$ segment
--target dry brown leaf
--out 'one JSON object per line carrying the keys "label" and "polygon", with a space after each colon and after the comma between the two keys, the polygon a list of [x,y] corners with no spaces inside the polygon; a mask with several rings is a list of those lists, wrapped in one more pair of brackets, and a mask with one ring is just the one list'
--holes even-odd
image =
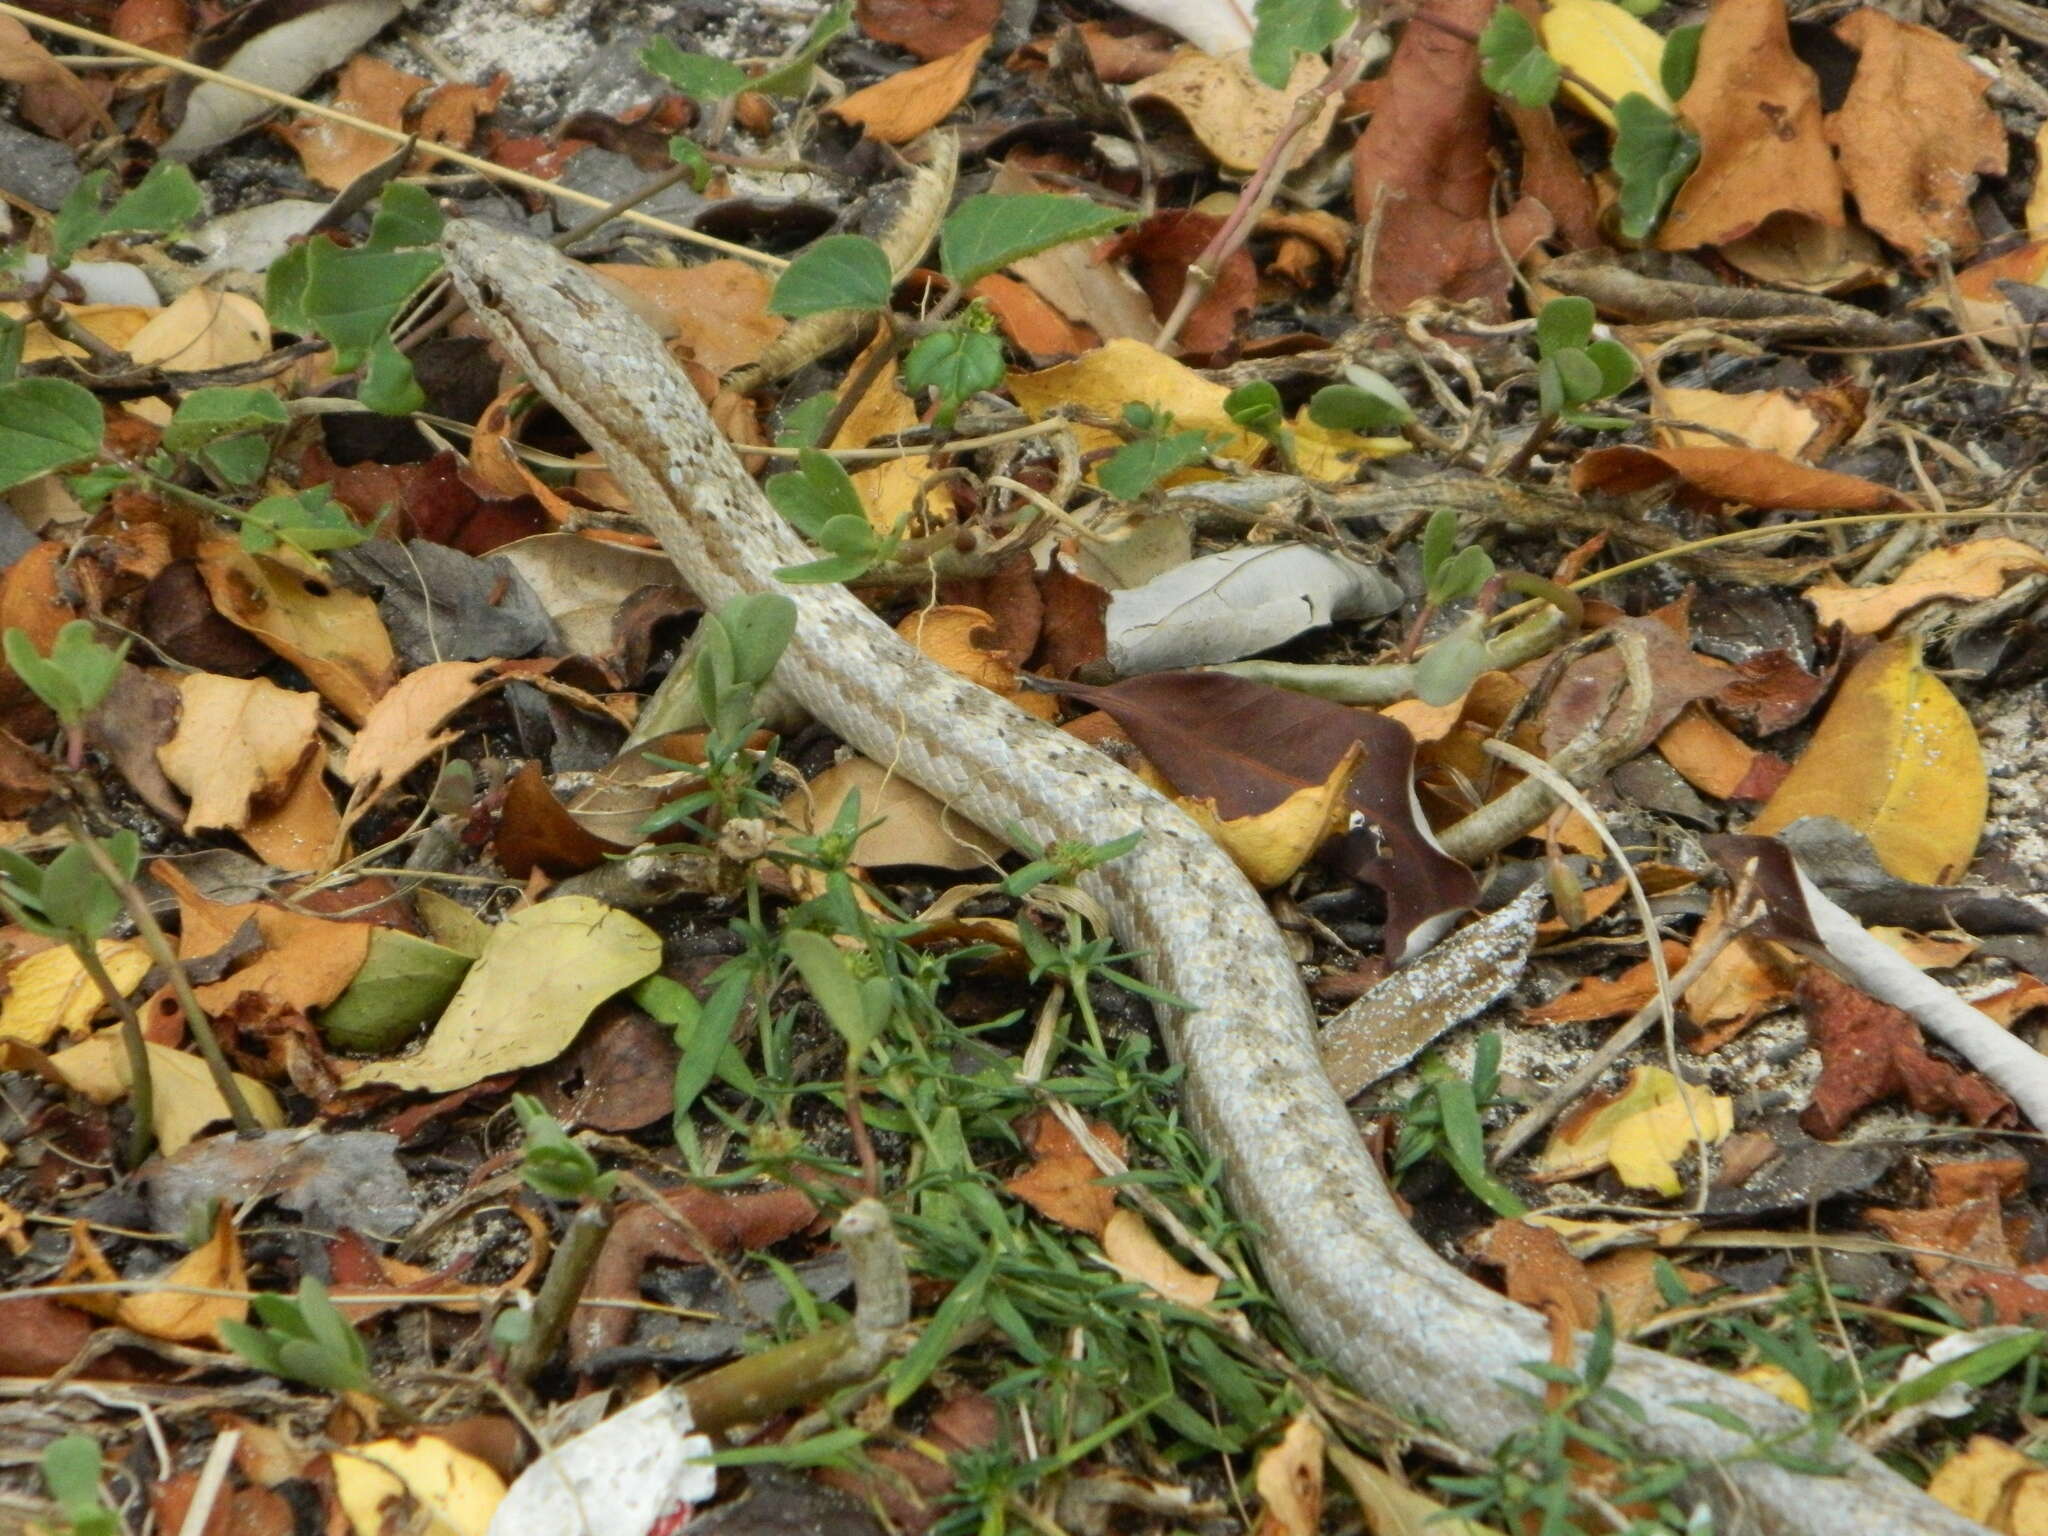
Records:
{"label": "dry brown leaf", "polygon": [[[1117,1193],[1098,1166],[1056,1116],[1041,1110],[1027,1117],[1018,1128],[1032,1154],[1032,1166],[1005,1182],[1004,1188],[1048,1220],[1100,1239],[1117,1205]],[[1090,1133],[1120,1159],[1126,1148],[1120,1134],[1105,1122],[1087,1122]]]}
{"label": "dry brown leaf", "polygon": [[[179,1287],[226,1291],[247,1291],[248,1277],[229,1201],[219,1204],[211,1237],[154,1279],[164,1290],[79,1295],[74,1304],[145,1336],[176,1342],[227,1347],[217,1328],[220,1321],[244,1322],[249,1307],[245,1297],[192,1295],[174,1288]],[[101,1252],[86,1223],[80,1220],[72,1228],[73,1253],[61,1276],[64,1283],[104,1283],[123,1279]]]}
{"label": "dry brown leaf", "polygon": [[1048,721],[1056,717],[1059,705],[1052,695],[1023,688],[1014,660],[996,647],[995,621],[982,610],[956,605],[946,605],[914,611],[897,625],[899,635],[927,657],[963,677],[1007,699],[1026,712]]}
{"label": "dry brown leaf", "polygon": [[867,136],[892,144],[907,144],[944,121],[968,94],[980,61],[989,46],[990,34],[984,33],[953,53],[882,80],[848,96],[828,110],[848,122],[862,127]]}
{"label": "dry brown leaf", "polygon": [[1007,846],[902,776],[868,759],[856,756],[833,765],[811,782],[807,793],[794,795],[784,805],[784,812],[798,828],[829,828],[849,795],[859,793],[862,831],[851,858],[866,867],[913,865],[961,871],[994,869]]}
{"label": "dry brown leaf", "polygon": [[180,913],[179,952],[181,960],[198,960],[227,947],[244,923],[254,922],[265,948],[239,970],[195,989],[199,1004],[210,1013],[223,1013],[251,993],[264,999],[270,1008],[305,1013],[335,1000],[355,976],[367,954],[372,925],[325,918],[264,903],[220,903],[203,896],[169,861],[156,861],[149,872],[178,898]]}
{"label": "dry brown leaf", "polygon": [[[339,191],[392,155],[392,141],[327,117],[299,116],[272,129],[297,153],[308,176],[323,185]],[[333,104],[337,109],[392,130],[403,130],[406,107],[431,83],[366,53],[358,53],[343,67],[337,80]]]}
{"label": "dry brown leaf", "polygon": [[[64,319],[112,348],[125,351],[128,344],[160,310],[127,305],[85,304],[58,306]],[[21,361],[24,365],[62,358],[80,359],[88,356],[85,348],[69,340],[56,337],[39,322],[29,322],[24,333]],[[0,304],[0,316],[19,321],[28,321],[27,305],[12,302]]]}
{"label": "dry brown leaf", "polygon": [[1845,292],[1885,281],[1891,273],[1890,262],[1878,240],[1860,225],[1832,226],[1790,216],[1771,219],[1750,235],[1720,245],[1719,256],[1742,273],[1765,284],[1818,294]]}
{"label": "dry brown leaf", "polygon": [[1927,1486],[1928,1494],[1952,1510],[1983,1525],[2000,1536],[2048,1536],[2048,1471],[2036,1460],[1990,1436],[1978,1434],[1935,1471]]}
{"label": "dry brown leaf", "polygon": [[208,540],[199,550],[200,571],[218,611],[300,669],[323,697],[350,723],[360,725],[397,676],[397,656],[372,598],[340,587],[280,556],[251,554],[229,539]]}
{"label": "dry brown leaf", "polygon": [[1406,27],[1384,78],[1381,100],[1353,152],[1353,215],[1364,234],[1354,308],[1361,313],[1397,313],[1422,300],[1481,301],[1489,318],[1505,318],[1510,264],[1551,231],[1550,216],[1542,204],[1526,196],[1501,214],[1493,203],[1498,174],[1492,154],[1494,95],[1482,85],[1473,37],[1488,23],[1495,0],[1428,0],[1421,14],[1442,20],[1451,31],[1424,23]]}
{"label": "dry brown leaf", "polygon": [[1879,634],[1901,615],[1924,603],[1936,600],[1967,601],[1994,597],[2004,590],[2015,573],[2048,571],[2048,554],[2016,539],[1996,536],[1935,549],[1917,557],[1884,585],[1854,588],[1836,581],[1809,589],[1805,595],[1823,624],[1841,624],[1853,634]]}
{"label": "dry brown leaf", "polygon": [[319,700],[314,694],[284,690],[262,678],[239,679],[208,673],[189,673],[179,679],[180,713],[176,734],[156,753],[167,778],[190,799],[185,831],[240,830],[258,804],[281,802],[304,766],[319,750]]}
{"label": "dry brown leaf", "polygon": [[1807,448],[1822,431],[1821,415],[1790,390],[1762,390],[1734,395],[1707,389],[1669,387],[1653,382],[1650,387],[1658,416],[1717,430],[1709,431],[1660,423],[1656,431],[1660,447],[1710,447],[1724,444],[1722,433],[1733,435],[1749,447],[1793,459],[1805,459]]}
{"label": "dry brown leaf", "polygon": [[[928,498],[926,483],[933,463],[929,454],[911,453],[854,469],[851,477],[867,516],[878,532],[887,534],[907,523],[913,525],[925,517],[943,515]],[[892,360],[872,383],[829,446],[836,448],[858,448],[917,426],[919,419],[918,407],[895,383],[899,368]],[[850,368],[856,374],[867,359],[865,351]],[[874,346],[886,346],[886,338],[877,338]]]}
{"label": "dry brown leaf", "polygon": [[1325,1438],[1316,1418],[1303,1412],[1291,1418],[1280,1440],[1259,1454],[1253,1481],[1262,1505],[1253,1536],[1315,1536],[1322,1528]]}
{"label": "dry brown leaf", "polygon": [[670,347],[707,371],[715,379],[758,360],[789,324],[784,318],[767,312],[774,279],[755,264],[734,259],[720,259],[680,268],[618,263],[597,264],[587,268],[609,286],[630,296],[637,311],[650,317]]}
{"label": "dry brown leaf", "polygon": [[1901,494],[1859,477],[1824,470],[1756,450],[1729,447],[1647,448],[1620,446],[1584,452],[1572,467],[1573,490],[1628,494],[1675,480],[1682,481],[1682,499],[1697,510],[1718,510],[1725,505],[1769,509],[1870,511],[1894,509],[1909,504]]}
{"label": "dry brown leaf", "polygon": [[1921,664],[1919,639],[1910,637],[1884,643],[1864,658],[1843,681],[1805,752],[1747,831],[1772,836],[1803,816],[1833,815],[1865,834],[1882,865],[1895,877],[1924,884],[1961,880],[1974,856],[1989,799],[1982,753],[1970,718],[1944,684]]}
{"label": "dry brown leaf", "polygon": [[1817,80],[1792,49],[1784,0],[1720,0],[1708,13],[1694,79],[1679,105],[1680,114],[1701,138],[1700,163],[1679,191],[1656,239],[1659,249],[1680,250],[1735,241],[1774,219],[1841,227],[1845,222],[1841,179],[1824,130]]}
{"label": "dry brown leaf", "polygon": [[1729,730],[1697,704],[1690,705],[1656,739],[1659,753],[1694,787],[1718,799],[1764,800],[1778,788],[1789,766],[1773,754],[1758,751]]}
{"label": "dry brown leaf", "polygon": [[2015,303],[2001,288],[2010,283],[2039,287],[2048,276],[2048,239],[2037,238],[2022,247],[1976,263],[1957,274],[1954,284],[1935,284],[1915,305],[1951,312],[1957,324],[2002,347],[2033,346],[2036,327],[2022,316],[2015,324]]}
{"label": "dry brown leaf", "polygon": [[266,863],[288,873],[310,872],[348,857],[341,816],[325,782],[325,753],[317,751],[303,764],[282,797],[271,805],[254,807],[239,833],[245,843]]}
{"label": "dry brown leaf", "polygon": [[438,662],[415,670],[379,699],[355,736],[341,776],[360,791],[359,801],[370,800],[461,734],[441,729],[454,714],[497,684],[496,662]]}
{"label": "dry brown leaf", "polygon": [[[1583,977],[1553,1000],[1527,1010],[1522,1017],[1531,1025],[1587,1022],[1632,1014],[1657,994],[1656,972],[1648,960],[1643,960],[1612,979],[1598,976]],[[1684,962],[1688,948],[1674,939],[1663,940],[1666,971],[1676,971]]]}
{"label": "dry brown leaf", "polygon": [[1962,259],[1976,250],[1980,237],[1969,205],[1980,175],[2003,175],[2008,164],[2005,131],[1999,116],[1984,99],[1993,79],[1974,68],[1962,48],[1932,28],[1901,22],[1877,7],[1856,8],[1834,26],[1835,34],[1860,54],[1842,107],[1826,119],[1826,132],[1836,148],[1847,191],[1855,198],[1859,219],[1907,255],[1923,261],[1937,252]]}
{"label": "dry brown leaf", "polygon": [[995,315],[1006,337],[1020,350],[1040,364],[1080,354],[1096,344],[1094,332],[1070,321],[1047,299],[1027,283],[1000,273],[979,279],[970,289],[970,295],[984,302]]}
{"label": "dry brown leaf", "polygon": [[1213,1274],[1198,1274],[1187,1269],[1161,1244],[1141,1215],[1131,1210],[1119,1207],[1109,1215],[1099,1239],[1106,1259],[1121,1275],[1145,1285],[1174,1303],[1197,1309],[1206,1307],[1221,1289],[1221,1279]]}
{"label": "dry brown leaf", "polygon": [[261,306],[247,296],[199,286],[187,290],[163,310],[157,312],[130,339],[126,349],[136,363],[186,371],[198,371],[249,363],[268,354],[271,328]]}
{"label": "dry brown leaf", "polygon": [[[59,63],[19,20],[0,16],[0,80],[23,87],[25,92],[41,92],[63,105],[56,113],[44,111],[41,127],[68,142],[90,123],[113,135],[119,132],[97,93],[89,89],[74,72]],[[60,123],[47,120],[58,114],[66,120]]]}
{"label": "dry brown leaf", "polygon": [[[1242,173],[1254,170],[1271,150],[1298,99],[1318,85],[1329,71],[1320,55],[1300,53],[1286,86],[1275,91],[1252,74],[1247,51],[1213,55],[1193,46],[1183,46],[1165,68],[1147,78],[1132,94],[1133,102],[1154,102],[1170,108],[1185,120],[1196,138],[1225,171]],[[1296,169],[1321,147],[1333,124],[1339,102],[1332,96],[1310,124],[1296,137],[1284,170]]]}
{"label": "dry brown leaf", "polygon": [[931,61],[953,53],[992,32],[1001,14],[1000,0],[857,0],[856,13],[860,33],[876,41],[904,48],[922,60]]}

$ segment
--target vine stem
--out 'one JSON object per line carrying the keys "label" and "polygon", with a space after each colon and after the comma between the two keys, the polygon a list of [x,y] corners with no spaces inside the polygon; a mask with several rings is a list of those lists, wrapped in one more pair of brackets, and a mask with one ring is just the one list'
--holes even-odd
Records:
{"label": "vine stem", "polygon": [[1320,113],[1326,100],[1355,84],[1366,64],[1365,42],[1382,24],[1380,4],[1374,3],[1362,7],[1358,18],[1337,48],[1330,69],[1321,82],[1296,98],[1293,109],[1250,179],[1243,185],[1236,205],[1189,268],[1178,300],[1152,343],[1157,350],[1168,351],[1196,307],[1213,289],[1227,260],[1245,244],[1258,218],[1277,196],[1293,144]]}
{"label": "vine stem", "polygon": [[69,820],[73,837],[85,848],[96,869],[120,895],[124,907],[154,961],[167,973],[187,1024],[239,1134],[251,1137],[264,1130],[243,1096],[208,1017],[196,999],[189,976],[137,887],[124,877],[105,850],[75,816]]}
{"label": "vine stem", "polygon": [[151,1065],[139,1015],[106,969],[98,953],[97,940],[87,939],[72,946],[81,966],[120,1019],[122,1037],[130,1071],[129,1098],[132,1119],[124,1155],[124,1166],[130,1171],[140,1166],[147,1158],[154,1142],[154,1089]]}

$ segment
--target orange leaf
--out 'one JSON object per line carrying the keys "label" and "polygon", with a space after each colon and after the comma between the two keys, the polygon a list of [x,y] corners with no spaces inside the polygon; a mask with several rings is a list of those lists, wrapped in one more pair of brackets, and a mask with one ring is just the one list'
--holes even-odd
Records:
{"label": "orange leaf", "polygon": [[1697,510],[1719,510],[1722,504],[1768,509],[1867,511],[1891,509],[1910,505],[1901,494],[1862,478],[1814,468],[1771,453],[1736,447],[1659,448],[1616,446],[1582,454],[1571,471],[1573,490],[1628,494],[1675,480],[1683,481],[1683,499]]}
{"label": "orange leaf", "polygon": [[830,109],[837,116],[864,129],[867,135],[890,144],[905,144],[941,123],[964,99],[973,82],[977,66],[989,46],[990,34],[984,34],[952,54],[885,79],[850,95]]}

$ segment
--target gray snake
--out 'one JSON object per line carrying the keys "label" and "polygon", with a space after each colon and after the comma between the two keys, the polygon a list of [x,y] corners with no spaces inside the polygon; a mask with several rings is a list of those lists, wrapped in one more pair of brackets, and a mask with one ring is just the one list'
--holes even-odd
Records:
{"label": "gray snake", "polygon": [[[1504,1385],[1537,1386],[1520,1366],[1550,1357],[1543,1318],[1480,1285],[1438,1256],[1411,1230],[1317,1060],[1315,1014],[1267,907],[1229,858],[1179,810],[1099,753],[920,656],[841,586],[781,586],[774,572],[816,558],[767,501],[657,338],[595,279],[545,244],[471,220],[450,225],[443,242],[447,268],[481,326],[599,453],[688,585],[712,608],[741,593],[782,589],[797,603],[800,620],[776,681],[842,738],[999,834],[1014,824],[1034,838],[1103,843],[1142,829],[1136,849],[1085,878],[1153,985],[1194,1005],[1160,1019],[1169,1050],[1184,1071],[1181,1110],[1200,1143],[1222,1163],[1224,1194],[1254,1233],[1265,1279],[1307,1342],[1358,1390],[1400,1412],[1423,1414],[1459,1442],[1485,1451],[1531,1420],[1530,1408]],[[1841,1473],[1824,1479],[1783,1469],[1756,1455],[1748,1439],[1682,1406],[1709,1403],[1769,1436],[1799,1436],[1806,1419],[1774,1398],[1716,1371],[1634,1346],[1620,1346],[1610,1383],[1641,1403],[1646,1420],[1607,1422],[1647,1452],[1703,1464],[1690,1489],[1716,1505],[1719,1530],[1840,1536],[1967,1536],[1984,1528],[1942,1507],[1862,1451],[1839,1443],[1830,1452]]]}

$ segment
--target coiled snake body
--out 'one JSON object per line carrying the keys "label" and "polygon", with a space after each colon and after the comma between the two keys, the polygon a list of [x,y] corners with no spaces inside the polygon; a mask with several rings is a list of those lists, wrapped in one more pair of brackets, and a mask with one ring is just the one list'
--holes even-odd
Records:
{"label": "coiled snake body", "polygon": [[[470,220],[451,225],[443,239],[447,266],[474,315],[535,386],[586,436],[697,597],[712,607],[746,591],[783,590],[799,605],[799,623],[776,680],[854,748],[897,769],[992,832],[1019,825],[1032,837],[1102,843],[1142,829],[1137,847],[1086,880],[1154,985],[1196,1006],[1161,1019],[1168,1046],[1184,1071],[1181,1108],[1195,1136],[1222,1164],[1225,1195],[1255,1233],[1265,1277],[1304,1337],[1359,1390],[1399,1411],[1425,1413],[1459,1442],[1485,1450],[1530,1421],[1529,1407],[1501,1385],[1537,1386],[1519,1366],[1550,1356],[1543,1320],[1470,1279],[1435,1254],[1407,1225],[1318,1063],[1313,1010],[1266,906],[1227,856],[1180,811],[1101,755],[920,656],[841,586],[781,586],[774,572],[816,558],[768,503],[657,338],[590,275],[542,243]],[[1679,1405],[1710,1402],[1769,1436],[1798,1434],[1803,1416],[1726,1375],[1633,1346],[1621,1346],[1610,1382],[1643,1405],[1648,1422],[1612,1424],[1648,1452],[1713,1464],[1692,1485],[1718,1508],[1718,1530],[1853,1536],[1966,1536],[1983,1528],[1935,1503],[1864,1453],[1836,1446],[1841,1476],[1821,1479],[1771,1466],[1744,1438]]]}

